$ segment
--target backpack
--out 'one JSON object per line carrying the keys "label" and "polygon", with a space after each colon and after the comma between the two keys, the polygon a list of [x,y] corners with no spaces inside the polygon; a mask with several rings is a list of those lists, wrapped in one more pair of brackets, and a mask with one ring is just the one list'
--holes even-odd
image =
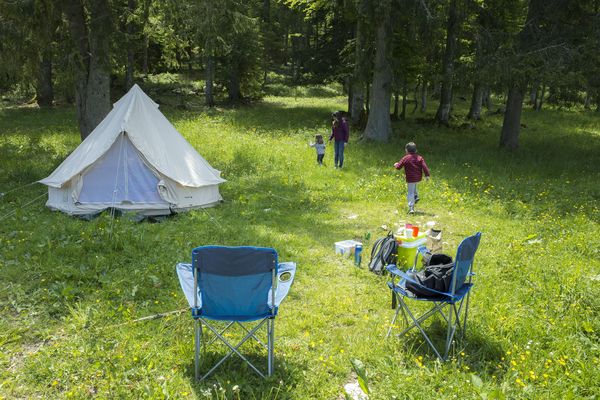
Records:
{"label": "backpack", "polygon": [[398,244],[391,230],[386,237],[383,237],[376,240],[371,251],[371,258],[369,262],[369,270],[374,273],[380,275],[386,273],[385,265],[391,264],[395,264],[397,260],[397,252]]}
{"label": "backpack", "polygon": [[[449,292],[452,281],[452,277],[454,269],[454,264],[450,256],[443,254],[436,254],[426,253],[423,258],[424,268],[420,271],[411,273],[413,279],[421,285],[427,288],[433,289],[439,292]],[[408,281],[405,288],[418,297],[437,297],[438,295]]]}

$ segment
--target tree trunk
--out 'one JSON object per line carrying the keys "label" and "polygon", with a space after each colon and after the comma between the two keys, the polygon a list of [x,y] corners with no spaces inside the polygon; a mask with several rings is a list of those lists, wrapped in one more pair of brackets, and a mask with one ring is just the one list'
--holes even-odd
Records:
{"label": "tree trunk", "polygon": [[52,70],[52,52],[48,45],[42,52],[42,58],[39,67],[37,84],[36,89],[36,99],[39,107],[51,107],[54,99],[53,93]]}
{"label": "tree trunk", "polygon": [[366,74],[367,54],[367,39],[365,29],[365,13],[367,2],[366,0],[362,0],[359,5],[356,27],[355,42],[355,58],[354,67],[351,84],[352,90],[350,116],[352,125],[357,126],[364,120],[365,106],[365,84],[367,80]]}
{"label": "tree trunk", "polygon": [[545,94],[545,85],[542,85],[539,95],[537,99],[536,111],[538,112],[541,111]]}
{"label": "tree trunk", "polygon": [[535,110],[537,107],[537,99],[539,88],[539,86],[535,84],[534,84],[531,89],[530,92],[530,100],[529,104],[531,104],[533,109]]}
{"label": "tree trunk", "polygon": [[[87,14],[82,2],[74,1],[65,3],[65,13],[69,22],[72,37],[76,40],[79,58],[76,69],[75,80],[77,113],[81,138],[83,141],[106,115],[110,110],[110,64],[109,47],[112,30],[112,24],[109,3],[105,0],[97,0],[90,3],[90,7]],[[89,27],[86,23],[86,14],[88,15]]]}
{"label": "tree trunk", "polygon": [[263,22],[269,22],[270,20],[270,14],[271,0],[263,0],[261,15]]}
{"label": "tree trunk", "polygon": [[500,140],[500,147],[505,148],[512,151],[518,149],[519,141],[520,127],[522,107],[523,95],[523,90],[517,86],[513,86],[509,91],[506,106]]}
{"label": "tree trunk", "polygon": [[532,88],[530,95],[530,104],[532,105],[532,109],[535,111],[538,111],[538,101],[540,89],[539,86],[535,86],[537,87]]}
{"label": "tree trunk", "polygon": [[126,89],[130,89],[133,86],[134,82],[134,53],[132,49],[128,48],[127,51],[127,63],[126,68],[125,83]]}
{"label": "tree trunk", "polygon": [[234,63],[230,67],[229,71],[228,88],[228,102],[233,105],[238,104],[241,99],[241,94],[239,74],[239,69],[236,60],[230,60]]}
{"label": "tree trunk", "polygon": [[267,38],[271,36],[268,33],[270,26],[271,0],[263,0],[262,8],[261,12],[263,41],[263,50],[262,61],[263,77],[261,86],[264,88],[267,83],[268,69],[269,49],[266,43]]}
{"label": "tree trunk", "polygon": [[417,110],[419,106],[419,104],[418,95],[421,84],[421,82],[422,81],[418,80],[414,90],[414,107],[411,113],[412,114],[414,114]]}
{"label": "tree trunk", "polygon": [[214,102],[213,89],[215,68],[214,61],[214,56],[209,54],[206,58],[206,62],[205,71],[206,75],[205,94],[205,104],[209,107],[214,107]]}
{"label": "tree trunk", "polygon": [[489,110],[490,110],[494,107],[493,100],[491,96],[491,90],[489,87],[485,87],[484,89],[483,100],[483,104],[489,112]]}
{"label": "tree trunk", "polygon": [[[510,69],[508,74],[513,80],[509,86],[509,89],[500,140],[500,147],[510,150],[514,150],[518,148],[519,144],[519,136],[521,124],[521,115],[524,95],[527,87],[527,80],[531,78],[531,74],[521,75],[512,75]],[[518,39],[517,54],[524,54],[532,49],[532,44],[538,43],[539,38],[537,29],[539,22],[538,20],[547,8],[547,3],[543,0],[530,0],[524,25],[518,35]],[[524,67],[518,63],[509,67],[518,70]],[[541,102],[545,91],[543,83],[539,101]]]}
{"label": "tree trunk", "polygon": [[475,120],[479,120],[481,117],[481,112],[483,96],[483,87],[480,83],[476,82],[474,85],[473,93],[469,112],[467,118]]}
{"label": "tree trunk", "polygon": [[[473,91],[470,108],[467,117],[468,119],[477,120],[481,119],[481,113],[484,87],[482,83],[482,71],[484,67],[483,39],[481,34],[477,33],[475,36],[475,44],[476,48],[475,55],[475,66]],[[485,29],[482,25],[479,29]]]}
{"label": "tree trunk", "polygon": [[[126,68],[125,81],[126,89],[130,89],[134,83],[134,51],[133,49],[135,42],[133,39],[134,27],[133,20],[128,20],[126,29],[127,33],[127,57]],[[131,17],[134,13],[136,7],[135,0],[128,0],[128,10]]]}
{"label": "tree trunk", "polygon": [[591,108],[591,97],[589,91],[585,93],[586,94],[584,102],[584,109],[586,110],[590,110]]}
{"label": "tree trunk", "polygon": [[345,85],[347,88],[348,93],[347,100],[347,113],[349,117],[351,115],[353,94],[354,89],[352,86],[351,78],[352,77],[348,76],[345,79]]}
{"label": "tree trunk", "polygon": [[396,120],[396,122],[399,118],[399,95],[397,91],[394,91],[393,97],[394,99],[394,103],[393,120]]}
{"label": "tree trunk", "polygon": [[390,52],[391,54],[390,43],[391,32],[390,25],[390,21],[391,1],[383,1],[379,4],[382,9],[380,23],[377,29],[375,62],[374,69],[371,100],[367,124],[364,133],[364,138],[382,142],[388,141],[391,136],[392,129],[390,115],[391,87],[393,75],[389,57]]}
{"label": "tree trunk", "polygon": [[147,26],[149,19],[150,9],[152,0],[144,0],[143,17],[143,26],[142,28],[144,33],[143,36],[142,66],[142,72],[146,78],[149,72],[148,60],[149,38],[147,31],[148,30]]}
{"label": "tree trunk", "polygon": [[402,108],[401,119],[406,121],[407,96],[408,98],[408,84],[406,80],[406,78],[403,83],[403,89],[402,104]]}
{"label": "tree trunk", "polygon": [[450,114],[452,98],[452,89],[454,69],[454,59],[456,50],[459,27],[459,23],[457,15],[457,0],[451,0],[450,4],[448,21],[447,26],[447,31],[446,46],[443,58],[442,67],[442,83],[440,97],[440,103],[436,115],[436,119],[440,124],[448,125]]}
{"label": "tree trunk", "polygon": [[367,82],[365,86],[366,88],[365,93],[366,91],[365,105],[367,116],[370,112],[370,96],[371,98],[370,84],[368,83]]}
{"label": "tree trunk", "polygon": [[420,112],[425,113],[427,109],[427,88],[428,84],[426,80],[424,79],[423,79],[420,96],[421,97]]}

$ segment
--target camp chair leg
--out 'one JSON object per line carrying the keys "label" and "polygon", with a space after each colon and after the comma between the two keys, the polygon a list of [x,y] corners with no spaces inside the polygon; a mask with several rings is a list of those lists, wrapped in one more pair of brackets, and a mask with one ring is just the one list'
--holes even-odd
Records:
{"label": "camp chair leg", "polygon": [[402,302],[403,307],[413,321],[413,324],[402,333],[400,335],[416,326],[420,331],[430,346],[438,357],[442,358],[435,346],[419,323],[427,318],[423,318],[426,314],[430,315],[436,311],[436,308],[430,310],[425,314],[418,319],[414,317],[414,316],[410,311],[404,302]]}
{"label": "camp chair leg", "polygon": [[442,317],[446,323],[448,323],[448,319],[446,315],[445,313],[444,315],[444,310],[443,310],[446,304],[444,303],[434,303],[436,306],[439,313]]}
{"label": "camp chair leg", "polygon": [[451,324],[452,320],[453,313],[454,311],[452,307],[448,308],[447,329],[447,334],[446,338],[445,345],[443,360],[446,360],[448,354],[449,344],[450,340],[451,342],[452,322]]}
{"label": "camp chair leg", "polygon": [[406,314],[406,313],[402,307],[401,312],[402,310],[402,314],[404,321],[404,326],[408,326],[409,324],[408,318]]}
{"label": "camp chair leg", "polygon": [[252,329],[236,346],[233,346],[213,327],[210,324],[206,323],[206,325],[231,351],[225,356],[208,371],[200,380],[203,380],[211,374],[215,370],[234,353],[236,354],[252,368],[257,374],[263,378],[265,378],[264,374],[257,369],[247,358],[238,351],[238,348],[250,338],[253,337],[257,330],[268,320],[264,319]]}
{"label": "camp chair leg", "polygon": [[457,310],[453,307],[448,307],[448,320],[447,336],[445,346],[444,356],[441,360],[447,360],[447,359],[452,342],[453,338],[456,328],[454,324],[452,323],[453,317],[453,313]]}
{"label": "camp chair leg", "polygon": [[463,332],[461,324],[460,315],[460,314],[462,310],[462,301],[458,308],[457,309],[456,304],[454,304],[452,305],[454,310],[455,319],[455,323],[456,329],[462,333]]}
{"label": "camp chair leg", "polygon": [[[397,304],[396,311],[388,329],[386,336],[387,339],[390,335],[399,313],[401,309],[402,310],[404,317],[405,321],[408,322],[405,315],[404,311],[399,302]],[[397,296],[395,293],[393,294],[396,296]]]}
{"label": "camp chair leg", "polygon": [[[222,336],[235,322],[234,320],[233,322],[229,322],[220,332],[219,334]],[[215,335],[211,339],[208,343],[205,343],[205,347],[207,347],[209,346],[219,338],[219,337]],[[208,324],[207,325],[208,327]]]}
{"label": "camp chair leg", "polygon": [[267,323],[268,337],[268,376],[271,376],[273,374],[274,366],[274,342],[275,338],[274,333],[274,327],[275,323],[274,319],[268,319]]}
{"label": "camp chair leg", "polygon": [[463,323],[463,335],[466,336],[467,323],[467,319],[469,306],[470,290],[467,294],[465,309],[465,313]]}
{"label": "camp chair leg", "polygon": [[[254,335],[252,335],[253,338],[266,349],[268,349],[268,345],[265,345],[259,338]],[[247,333],[251,332],[250,331],[246,326],[239,322],[236,323]]]}
{"label": "camp chair leg", "polygon": [[195,379],[199,381],[199,376],[200,358],[199,360],[201,342],[202,340],[202,330],[201,323],[199,319],[195,319]]}
{"label": "camp chair leg", "polygon": [[[417,322],[409,326],[397,335],[399,337],[410,331],[413,328],[428,318],[433,314],[439,311],[439,305],[434,306],[434,307],[425,313],[417,319],[414,318],[407,305],[403,301],[398,304],[401,304],[403,308],[403,313],[407,312],[410,316],[412,320]],[[408,319],[407,322],[408,325]],[[406,318],[406,314],[405,315]]]}

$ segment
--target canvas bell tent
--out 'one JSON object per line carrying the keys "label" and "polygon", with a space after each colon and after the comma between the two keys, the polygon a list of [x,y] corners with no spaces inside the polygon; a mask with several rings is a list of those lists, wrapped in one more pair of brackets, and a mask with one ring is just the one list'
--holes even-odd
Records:
{"label": "canvas bell tent", "polygon": [[220,177],[220,172],[212,167],[179,133],[159,110],[158,105],[147,96],[138,85],[134,85],[128,93],[115,103],[112,110],[84,141],[66,158],[52,174],[39,182],[48,186],[47,207],[73,215],[91,215],[108,208],[113,208],[125,211],[133,211],[146,216],[164,215],[189,209],[211,206],[222,200],[217,186],[226,181]]}

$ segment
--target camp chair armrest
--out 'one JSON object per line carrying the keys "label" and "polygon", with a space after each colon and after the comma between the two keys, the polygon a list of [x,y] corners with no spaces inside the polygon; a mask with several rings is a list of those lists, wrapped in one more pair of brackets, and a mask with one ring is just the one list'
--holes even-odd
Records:
{"label": "camp chair armrest", "polygon": [[176,269],[180,284],[190,308],[194,308],[194,305],[197,304],[199,310],[202,306],[201,296],[199,288],[197,288],[196,299],[196,304],[194,298],[194,275],[193,268],[192,264],[188,263],[177,263]]}
{"label": "camp chair armrest", "polygon": [[393,275],[400,276],[401,272],[402,273],[404,272],[398,268],[395,264],[387,264],[385,268]]}
{"label": "camp chair armrest", "polygon": [[417,248],[417,252],[421,254],[421,255],[425,255],[429,250],[426,246],[422,245]]}

